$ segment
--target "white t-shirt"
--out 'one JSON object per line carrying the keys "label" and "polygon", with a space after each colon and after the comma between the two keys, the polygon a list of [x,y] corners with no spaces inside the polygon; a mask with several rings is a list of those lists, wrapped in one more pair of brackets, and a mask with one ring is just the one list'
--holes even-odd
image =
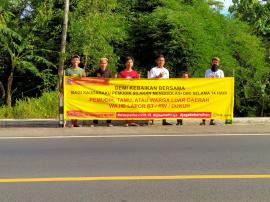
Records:
{"label": "white t-shirt", "polygon": [[224,77],[224,73],[223,70],[218,69],[216,72],[214,72],[210,69],[206,70],[205,74],[205,78],[223,78]]}
{"label": "white t-shirt", "polygon": [[[156,77],[161,78],[169,78],[169,72],[166,68],[162,67],[164,68],[154,67],[150,70],[148,77],[151,78],[158,78]],[[157,77],[161,74],[159,73],[163,73],[163,76],[161,77]]]}

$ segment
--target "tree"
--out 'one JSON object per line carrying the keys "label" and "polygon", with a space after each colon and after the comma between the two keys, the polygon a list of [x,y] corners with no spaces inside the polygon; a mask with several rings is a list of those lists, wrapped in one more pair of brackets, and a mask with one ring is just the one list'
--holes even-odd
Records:
{"label": "tree", "polygon": [[264,38],[267,49],[268,47],[268,52],[267,54],[270,62],[270,17],[269,19],[270,13],[270,3],[269,1],[249,0],[233,0],[233,4],[229,9],[229,10],[233,15],[235,17],[241,20],[242,21],[247,22],[252,28],[252,32],[259,36],[261,36]]}
{"label": "tree", "polygon": [[28,71],[35,75],[35,76],[39,76],[39,71],[34,64],[33,61],[40,63],[44,63],[49,66],[54,65],[44,58],[37,55],[35,53],[34,47],[25,39],[20,35],[7,27],[0,27],[0,39],[1,55],[6,64],[8,64],[6,67],[7,78],[6,91],[5,103],[9,106],[11,106],[11,101],[12,85],[14,77],[15,71],[21,71],[23,72]]}
{"label": "tree", "polygon": [[71,13],[69,43],[68,48],[69,54],[79,54],[83,56],[84,62],[84,68],[89,67],[90,71],[98,64],[99,58],[104,57],[108,57],[111,68],[115,70],[119,57],[115,52],[114,46],[123,42],[126,37],[126,23],[122,15],[115,12],[117,4],[117,0],[89,0],[79,0],[72,3],[73,10]]}
{"label": "tree", "polygon": [[[233,4],[229,9],[233,16],[234,17],[240,20],[248,23],[251,27],[252,32],[263,39],[264,45],[269,51],[265,52],[266,57],[266,61],[270,62],[270,17],[269,19],[270,13],[270,1],[248,0],[233,0]],[[269,71],[265,72],[264,79],[254,83],[262,90],[259,91],[261,94],[257,98],[260,104],[261,111],[260,115],[265,115],[264,111],[269,114],[269,93],[270,95],[269,86]],[[252,86],[250,86],[250,89],[255,88]],[[267,68],[269,69],[269,63]],[[251,90],[247,90],[248,93]],[[268,110],[267,108],[268,105]]]}
{"label": "tree", "polygon": [[188,70],[193,77],[203,77],[205,69],[209,67],[212,56],[220,56],[222,63],[222,69],[224,69],[226,76],[235,76],[236,80],[236,107],[235,116],[261,115],[263,99],[262,101],[263,94],[266,99],[266,95],[262,90],[262,85],[264,85],[265,77],[268,73],[268,67],[265,61],[265,50],[259,38],[250,33],[250,27],[236,19],[230,19],[212,10],[206,2],[198,0],[192,2],[192,5],[174,0],[170,0],[150,13],[145,13],[136,17],[131,27],[129,40],[131,43],[127,46],[129,53],[135,55],[136,60],[142,67],[154,65],[154,59],[156,54],[163,53],[167,59],[167,65],[170,69],[172,78],[176,76],[180,70]]}
{"label": "tree", "polygon": [[[54,0],[37,1],[31,0],[26,0],[12,1],[6,0],[5,4],[0,3],[0,11],[2,6],[3,11],[0,19],[2,19],[2,38],[8,38],[7,42],[15,39],[14,43],[18,45],[23,45],[20,43],[28,44],[29,48],[25,48],[24,51],[31,52],[32,55],[37,56],[51,62],[50,66],[38,59],[27,59],[28,62],[32,62],[40,74],[35,74],[28,70],[22,71],[16,67],[14,72],[15,76],[13,80],[14,86],[12,89],[13,95],[13,102],[17,99],[26,95],[29,96],[35,96],[39,95],[44,91],[49,91],[55,88],[56,80],[57,79],[56,75],[57,69],[50,67],[54,67],[53,63],[57,64],[59,51],[60,35],[60,27],[58,22],[62,15]],[[1,49],[0,58],[0,66],[3,70],[1,79],[6,85],[9,76],[11,63],[7,53],[6,49]],[[3,30],[6,27],[14,33],[19,33],[21,40],[16,39],[16,37]]]}
{"label": "tree", "polygon": [[[69,26],[67,38],[67,50],[65,56],[69,57],[74,54],[82,55],[82,62],[85,68],[93,71],[100,57],[108,57],[110,62],[110,68],[116,70],[123,57],[130,55],[134,57],[138,68],[142,75],[146,75],[146,69],[154,65],[155,54],[165,54],[172,78],[182,70],[188,70],[193,77],[203,77],[205,69],[209,67],[209,62],[213,56],[220,56],[222,68],[227,76],[235,76],[236,81],[235,96],[235,116],[264,115],[270,112],[269,64],[265,60],[266,51],[265,44],[269,43],[269,34],[268,30],[269,24],[269,2],[262,4],[249,0],[234,0],[236,6],[232,16],[225,17],[217,12],[222,4],[214,0],[87,0],[71,0],[70,5]],[[23,78],[30,73],[36,80],[32,85],[42,82],[48,85],[55,82],[51,81],[58,72],[48,67],[49,64],[41,65],[44,61],[38,61],[33,57],[38,55],[56,64],[59,60],[59,48],[60,50],[64,1],[48,0],[20,0],[16,1],[2,0],[0,4],[0,11],[5,10],[4,14],[0,12],[0,24],[6,24],[2,28],[0,36],[4,42],[0,50],[0,69],[5,71],[8,76],[12,69],[12,55],[16,64],[14,74],[20,74]],[[24,61],[32,64],[27,67],[23,66]],[[27,82],[22,81],[20,86],[26,86]],[[243,19],[248,23],[242,23]]]}

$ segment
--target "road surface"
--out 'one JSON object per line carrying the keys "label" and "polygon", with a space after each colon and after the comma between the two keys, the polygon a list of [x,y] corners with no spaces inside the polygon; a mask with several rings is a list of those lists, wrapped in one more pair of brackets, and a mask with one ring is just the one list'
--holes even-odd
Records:
{"label": "road surface", "polygon": [[[65,202],[78,201],[91,201],[98,202],[109,201],[116,202],[151,201],[155,202],[164,201],[176,202],[181,201],[269,201],[270,195],[270,137],[267,133],[257,134],[239,134],[211,135],[195,133],[196,135],[181,133],[181,136],[174,136],[179,133],[154,136],[147,136],[133,135],[121,133],[122,136],[94,137],[94,135],[68,138],[60,137],[58,133],[50,131],[50,138],[46,138],[46,133],[41,136],[43,129],[40,129],[38,138],[29,138],[34,134],[25,134],[28,138],[24,139],[12,138],[0,138],[0,202],[21,201],[33,202],[46,201],[61,201]],[[74,133],[84,129],[68,129]]]}

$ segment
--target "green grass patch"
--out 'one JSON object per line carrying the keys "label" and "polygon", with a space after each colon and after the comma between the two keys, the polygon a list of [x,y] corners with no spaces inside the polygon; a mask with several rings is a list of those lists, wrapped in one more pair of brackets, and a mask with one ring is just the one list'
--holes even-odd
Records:
{"label": "green grass patch", "polygon": [[45,92],[41,97],[37,98],[27,98],[19,100],[16,102],[15,106],[11,107],[3,106],[0,109],[0,118],[4,119],[5,118],[24,119],[45,118],[57,118],[58,116],[58,111],[59,101],[57,92]]}

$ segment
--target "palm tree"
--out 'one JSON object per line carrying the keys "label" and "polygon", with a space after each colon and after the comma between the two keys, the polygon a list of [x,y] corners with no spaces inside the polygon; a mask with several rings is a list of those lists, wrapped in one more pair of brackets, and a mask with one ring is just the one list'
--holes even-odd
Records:
{"label": "palm tree", "polygon": [[0,26],[0,39],[1,57],[3,57],[7,64],[7,79],[6,88],[5,105],[11,106],[12,85],[14,77],[16,70],[20,70],[22,72],[29,71],[36,76],[41,76],[39,71],[34,64],[34,62],[45,64],[49,66],[54,66],[53,64],[44,58],[37,55],[34,46],[30,44],[27,38],[24,38],[19,34],[2,23]]}

